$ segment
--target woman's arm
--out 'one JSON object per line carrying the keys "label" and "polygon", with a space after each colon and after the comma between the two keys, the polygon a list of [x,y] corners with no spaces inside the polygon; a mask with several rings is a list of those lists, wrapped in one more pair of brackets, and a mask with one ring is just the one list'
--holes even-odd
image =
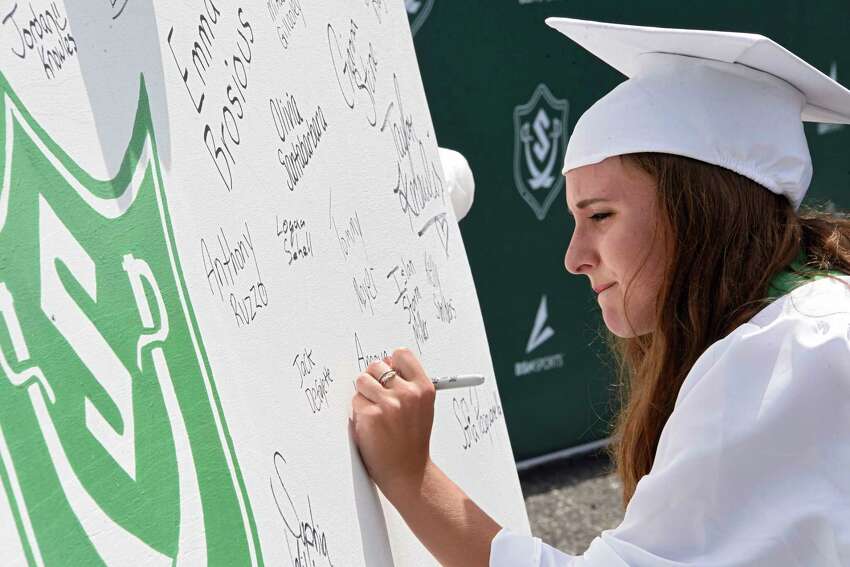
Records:
{"label": "woman's arm", "polygon": [[387,498],[397,509],[413,532],[441,564],[447,567],[488,567],[491,541],[502,528],[474,503],[470,498],[433,463],[429,460],[420,480],[415,478],[411,484],[380,488]]}
{"label": "woman's arm", "polygon": [[[357,393],[352,402],[352,425],[353,435],[369,474],[386,497],[397,509],[413,532],[440,563],[448,567],[486,567],[489,563],[491,541],[501,527],[485,513],[431,461],[429,452],[430,434],[433,422],[435,390],[417,359],[408,349],[398,349],[386,361],[373,363],[356,380]],[[392,368],[399,374],[383,386],[377,381],[380,376]]]}

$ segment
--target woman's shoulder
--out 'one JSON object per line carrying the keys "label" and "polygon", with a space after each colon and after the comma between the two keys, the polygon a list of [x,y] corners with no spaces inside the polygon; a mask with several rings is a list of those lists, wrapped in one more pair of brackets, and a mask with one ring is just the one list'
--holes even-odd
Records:
{"label": "woman's shoulder", "polygon": [[661,459],[681,454],[699,438],[702,452],[753,443],[755,447],[774,447],[776,442],[792,452],[826,444],[839,432],[850,430],[850,283],[850,277],[836,277],[815,281],[800,287],[780,298],[724,339],[716,343],[697,361],[681,387],[673,412],[663,432],[657,455]]}
{"label": "woman's shoulder", "polygon": [[850,276],[826,276],[800,286],[772,302],[724,338],[713,344],[695,364],[694,369],[705,370],[705,363],[713,364],[721,357],[730,353],[738,353],[743,349],[760,348],[762,353],[770,352],[780,347],[780,343],[792,340],[803,340],[809,347],[827,340],[839,338],[850,342]]}
{"label": "woman's shoulder", "polygon": [[822,386],[824,395],[840,384],[850,390],[850,276],[833,277],[829,276],[803,285],[776,300],[727,336],[714,344],[697,360],[682,386],[676,404],[677,408],[694,391],[713,387],[732,380],[736,389],[774,381],[777,375],[786,375],[788,385],[801,384],[811,393],[816,393]]}
{"label": "woman's shoulder", "polygon": [[841,319],[850,318],[850,275],[827,275],[800,286],[777,299],[754,316],[748,323],[759,328],[765,328],[775,324],[785,325],[799,323],[804,325],[824,319]]}
{"label": "woman's shoulder", "polygon": [[662,431],[651,472],[639,482],[622,525],[602,539],[616,552],[640,549],[641,564],[654,564],[654,558],[692,553],[707,565],[778,565],[798,553],[823,565],[845,565],[850,549],[850,526],[845,495],[850,494],[850,455],[845,438],[850,423],[850,278],[816,280],[785,295],[704,353],[684,382],[674,409]]}

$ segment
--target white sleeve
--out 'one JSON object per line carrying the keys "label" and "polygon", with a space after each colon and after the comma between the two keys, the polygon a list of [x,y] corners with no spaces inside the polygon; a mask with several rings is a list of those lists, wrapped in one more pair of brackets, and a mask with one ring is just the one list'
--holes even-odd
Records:
{"label": "white sleeve", "polygon": [[538,538],[530,536],[515,534],[506,529],[502,529],[491,542],[490,567],[630,567],[621,560],[600,537],[595,538],[584,555],[579,557],[566,554],[544,543]]}
{"label": "white sleeve", "polygon": [[601,534],[582,557],[565,556],[529,537],[501,535],[492,544],[491,567],[655,567],[850,566],[850,335],[849,300],[833,297],[831,301],[773,304],[770,316],[755,324],[746,324],[710,348],[697,362],[682,387],[673,412],[663,430],[652,471],[639,482],[621,525]]}
{"label": "white sleeve", "polygon": [[490,567],[576,567],[575,558],[567,555],[541,542],[539,538],[523,535],[515,534],[506,529],[502,529],[491,542]]}

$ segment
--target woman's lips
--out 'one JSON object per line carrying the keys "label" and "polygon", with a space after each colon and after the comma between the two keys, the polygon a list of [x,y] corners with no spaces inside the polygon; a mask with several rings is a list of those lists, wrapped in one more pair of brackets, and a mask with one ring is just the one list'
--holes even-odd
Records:
{"label": "woman's lips", "polygon": [[610,283],[601,285],[601,286],[593,288],[593,290],[598,294],[596,295],[600,294],[613,286],[617,282],[612,282]]}

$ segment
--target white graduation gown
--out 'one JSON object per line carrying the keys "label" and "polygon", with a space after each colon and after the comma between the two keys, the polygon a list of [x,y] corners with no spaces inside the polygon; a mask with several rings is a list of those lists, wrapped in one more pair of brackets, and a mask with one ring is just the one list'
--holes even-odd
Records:
{"label": "white graduation gown", "polygon": [[821,279],[802,286],[775,301],[725,338],[712,345],[698,360],[682,385],[673,411],[662,432],[652,471],[639,482],[621,525],[596,537],[582,557],[566,555],[532,538],[502,530],[492,541],[490,567],[662,567],[685,566],[724,567],[784,566],[829,567],[850,566],[850,287],[850,276],[839,280]]}

